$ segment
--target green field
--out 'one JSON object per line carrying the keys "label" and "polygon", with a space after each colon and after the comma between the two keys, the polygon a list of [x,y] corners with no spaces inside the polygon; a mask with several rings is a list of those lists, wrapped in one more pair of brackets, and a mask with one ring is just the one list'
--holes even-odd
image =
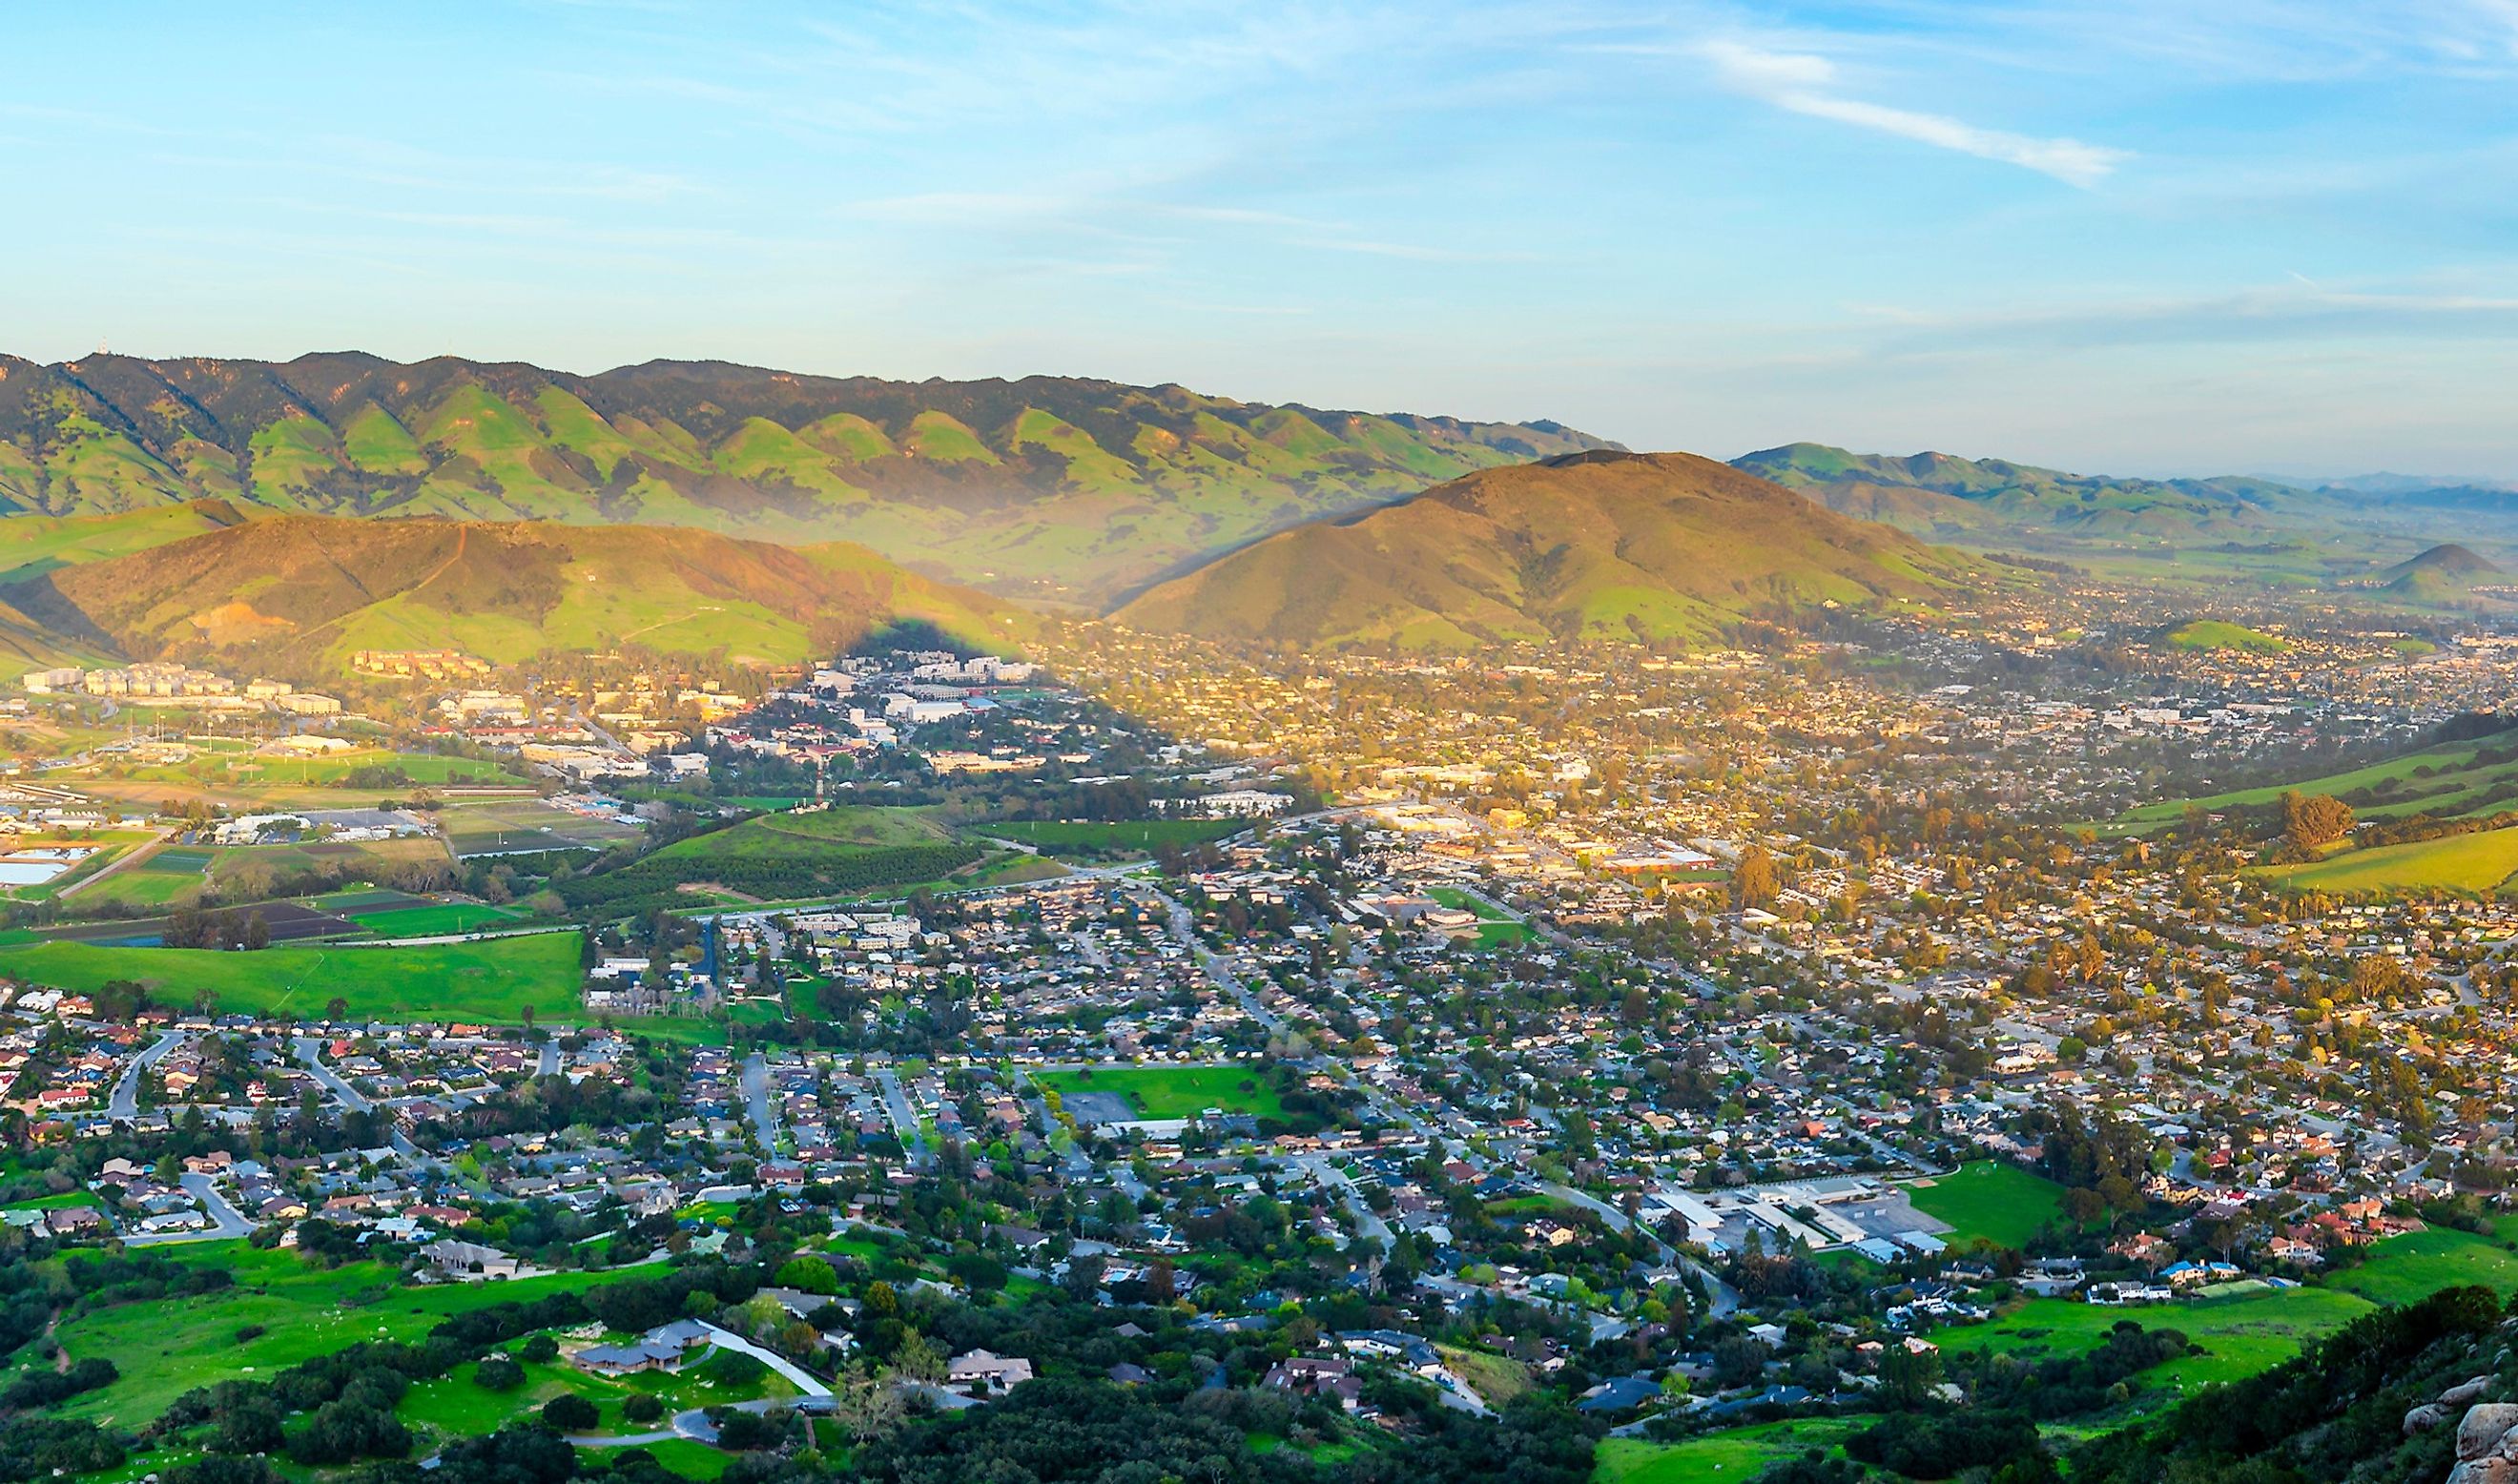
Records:
{"label": "green field", "polygon": [[437,821],[455,854],[458,856],[569,849],[605,849],[612,845],[642,838],[643,832],[636,825],[588,817],[552,807],[537,799],[500,799],[448,805],[437,811]]}
{"label": "green field", "polygon": [[1834,1451],[1855,1424],[1833,1419],[1800,1419],[1730,1429],[1673,1444],[1659,1444],[1631,1438],[1603,1438],[1595,1453],[1594,1484],[1745,1484],[1771,1462],[1814,1449]]}
{"label": "green field", "polygon": [[1154,1119],[1192,1118],[1210,1107],[1261,1117],[1283,1118],[1286,1113],[1281,1098],[1260,1076],[1257,1068],[1116,1067],[1086,1070],[1032,1073],[1034,1084],[1057,1090],[1064,1097],[1079,1092],[1116,1093],[1126,1098],[1143,1118]]}
{"label": "green field", "polygon": [[2437,891],[2480,895],[2497,893],[2518,869],[2518,826],[2383,847],[2345,851],[2317,861],[2300,864],[2250,868],[2250,873],[2286,890],[2303,892],[2390,894]]}
{"label": "green field", "polygon": [[1436,887],[1427,892],[1431,897],[1447,907],[1474,912],[1482,921],[1475,939],[1480,949],[1515,945],[1528,941],[1533,935],[1528,927],[1480,897],[1457,888]]}
{"label": "green field", "polygon": [[2116,823],[2140,830],[2177,823],[2190,806],[2211,812],[2273,805],[2285,790],[2343,798],[2362,818],[2399,818],[2421,812],[2443,817],[2488,814],[2518,806],[2518,763],[2478,763],[2479,745],[2462,743],[2422,750],[2336,773],[2285,783],[2143,806],[2126,812]]}
{"label": "green field", "polygon": [[1914,1207],[1946,1223],[1952,1228],[1946,1239],[1953,1246],[1964,1246],[1971,1239],[1982,1238],[2001,1246],[2021,1247],[2044,1224],[2062,1222],[2062,1187],[2040,1176],[1998,1161],[1982,1160],[1963,1164],[1957,1171],[1931,1184],[1906,1187]]}
{"label": "green field", "polygon": [[2412,1303],[2442,1288],[2463,1285],[2483,1285],[2506,1294],[2518,1293],[2518,1252],[2486,1238],[2445,1227],[2379,1240],[2371,1246],[2365,1261],[2333,1276],[2327,1285],[2383,1304]]}
{"label": "green field", "polygon": [[[187,762],[132,768],[123,775],[134,780],[200,785],[215,788],[329,788],[349,786],[349,775],[373,768],[404,774],[412,784],[439,786],[451,784],[505,784],[523,786],[526,781],[499,763],[423,753],[401,752],[383,748],[360,747],[325,757],[296,758],[234,751],[208,751]],[[404,785],[385,784],[387,790]]]}
{"label": "green field", "polygon": [[2099,1347],[2117,1322],[2129,1320],[2147,1329],[2176,1329],[2206,1351],[2143,1373],[2144,1389],[2185,1390],[2251,1375],[2295,1356],[2303,1345],[2337,1330],[2370,1309],[2367,1299],[2320,1288],[2272,1288],[2256,1283],[2229,1286],[2226,1293],[2132,1310],[2059,1298],[2035,1298],[1989,1324],[1941,1331],[1933,1337],[1951,1352],[1988,1351],[2035,1360],[2079,1354]]}
{"label": "green field", "polygon": [[414,1016],[503,1023],[516,1023],[528,1006],[543,1020],[563,1021],[582,1019],[579,934],[561,932],[472,942],[410,947],[279,946],[256,952],[95,946],[67,941],[0,946],[0,971],[69,991],[90,992],[111,979],[147,982],[157,999],[188,1005],[198,991],[214,992],[222,1011],[275,1012],[316,1019],[334,995],[346,1000],[353,1017],[401,1018]]}
{"label": "green field", "polygon": [[977,833],[1028,845],[1052,856],[1089,859],[1149,856],[1162,847],[1182,849],[1226,837],[1251,827],[1248,820],[1168,818],[1133,821],[1004,821],[975,827]]}
{"label": "green field", "polygon": [[[64,1405],[63,1413],[129,1427],[151,1421],[173,1398],[195,1386],[249,1375],[263,1376],[363,1339],[416,1340],[448,1317],[473,1309],[590,1287],[638,1270],[416,1288],[397,1287],[398,1270],[366,1261],[327,1270],[300,1261],[292,1251],[254,1249],[242,1242],[213,1242],[168,1249],[177,1262],[229,1268],[237,1286],[221,1292],[114,1306],[62,1322],[55,1336],[73,1359],[105,1355],[122,1372],[115,1384]],[[258,1324],[266,1332],[239,1342],[239,1331]]]}
{"label": "green field", "polygon": [[422,938],[494,930],[514,924],[522,914],[512,909],[474,903],[441,903],[354,914],[354,922],[382,938]]}
{"label": "green field", "polygon": [[2197,651],[2225,651],[2257,654],[2275,654],[2288,650],[2288,643],[2279,637],[2238,625],[2217,620],[2196,620],[2178,627],[2166,634],[2166,642],[2175,648]]}
{"label": "green field", "polygon": [[594,1432],[631,1435],[650,1430],[660,1424],[631,1422],[621,1415],[621,1403],[635,1395],[654,1395],[665,1403],[668,1417],[684,1410],[797,1395],[795,1385],[762,1367],[760,1375],[740,1378],[722,1351],[677,1374],[651,1373],[614,1378],[593,1375],[564,1362],[523,1364],[526,1383],[510,1392],[492,1392],[474,1383],[474,1364],[460,1365],[445,1378],[414,1385],[396,1411],[406,1422],[447,1436],[480,1436],[521,1419],[526,1413],[566,1392],[595,1403],[602,1417]]}

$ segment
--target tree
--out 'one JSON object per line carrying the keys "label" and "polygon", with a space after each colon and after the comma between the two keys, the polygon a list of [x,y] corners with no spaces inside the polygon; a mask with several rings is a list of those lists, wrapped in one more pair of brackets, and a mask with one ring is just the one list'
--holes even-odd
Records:
{"label": "tree", "polygon": [[1941,1384],[1943,1374],[1942,1356],[1937,1348],[1927,1345],[1920,1348],[1900,1341],[1886,1348],[1879,1365],[1879,1375],[1884,1392],[1900,1406],[1910,1408],[1917,1406]]}
{"label": "tree", "polygon": [[525,1340],[519,1351],[522,1360],[531,1363],[543,1364],[551,1361],[558,1356],[557,1341],[547,1334],[536,1334]]}
{"label": "tree", "polygon": [[510,1391],[522,1385],[525,1379],[525,1373],[517,1361],[501,1356],[490,1356],[477,1364],[474,1374],[474,1384],[495,1392]]}
{"label": "tree", "polygon": [[1772,858],[1762,846],[1753,843],[1743,850],[1733,871],[1732,890],[1735,904],[1742,908],[1760,906],[1774,899],[1779,890],[1776,868]]}
{"label": "tree", "polygon": [[579,1432],[597,1425],[600,1416],[593,1403],[573,1393],[564,1393],[548,1402],[542,1408],[541,1415],[544,1424],[553,1430],[563,1432]]}
{"label": "tree", "polygon": [[325,1018],[328,1023],[337,1024],[346,1023],[349,1013],[347,999],[336,994],[326,1003]]}
{"label": "tree", "polygon": [[893,1357],[895,1370],[906,1379],[925,1385],[940,1385],[948,1374],[945,1358],[933,1342],[914,1330],[905,1335]]}
{"label": "tree", "polygon": [[904,1399],[890,1374],[878,1371],[861,1361],[841,1372],[835,1387],[831,1415],[852,1443],[860,1444],[887,1435],[898,1425],[905,1409]]}
{"label": "tree", "polygon": [[2354,826],[2354,813],[2349,806],[2334,798],[2323,795],[2305,796],[2291,790],[2280,795],[2285,831],[2291,843],[2304,850],[2316,850],[2341,841]]}

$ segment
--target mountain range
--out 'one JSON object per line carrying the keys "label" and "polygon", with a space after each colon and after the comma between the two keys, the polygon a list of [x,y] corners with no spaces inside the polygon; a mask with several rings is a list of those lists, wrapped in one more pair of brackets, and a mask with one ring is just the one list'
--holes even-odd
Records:
{"label": "mountain range", "polygon": [[1024,597],[1087,606],[1275,529],[1394,499],[1475,469],[1610,445],[1553,422],[1498,423],[1244,403],[1183,389],[1066,377],[916,382],[812,376],[712,362],[657,361],[584,377],[521,364],[441,358],[412,365],[342,352],[275,363],[198,358],[146,360],[107,354],[52,366],[0,356],[0,510],[56,515],[124,512],[216,498],[252,512],[679,525],[784,542],[858,541],[909,565]]}
{"label": "mountain range", "polygon": [[1930,603],[1965,589],[1985,575],[1980,562],[1886,526],[1844,517],[1768,481],[1695,456],[1596,451],[1470,474],[1393,504],[1279,533],[1145,593],[1115,613],[1116,622],[1143,630],[1317,645],[1386,644],[1404,648],[1463,649],[1494,641],[1600,638],[1686,643],[1713,640],[1745,616],[1822,604]]}

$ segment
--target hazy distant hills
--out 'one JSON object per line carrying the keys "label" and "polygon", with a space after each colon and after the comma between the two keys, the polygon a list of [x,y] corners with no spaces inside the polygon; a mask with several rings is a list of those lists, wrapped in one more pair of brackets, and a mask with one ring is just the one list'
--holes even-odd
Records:
{"label": "hazy distant hills", "polygon": [[1498,640],[1578,638],[1705,641],[1745,615],[1822,603],[1932,602],[1967,586],[1979,572],[1972,560],[1888,527],[1845,518],[1766,481],[1690,455],[1592,453],[1471,474],[1392,505],[1286,530],[1147,592],[1114,616],[1138,629],[1311,644],[1377,644],[1455,650]]}
{"label": "hazy distant hills", "polygon": [[[319,677],[342,672],[356,649],[458,649],[497,662],[516,662],[545,651],[609,651],[631,643],[664,653],[721,654],[732,660],[790,663],[827,655],[874,631],[907,620],[929,624],[983,643],[1011,641],[1021,629],[1018,612],[998,599],[906,571],[853,544],[784,546],[691,529],[277,515],[221,525],[219,506],[195,507],[209,528],[196,535],[68,565],[29,563],[0,576],[0,650],[39,664],[58,656],[188,659],[286,676]],[[134,519],[127,515],[60,521],[26,518],[26,529],[93,536]]]}
{"label": "hazy distant hills", "polygon": [[1820,444],[1801,443],[1753,453],[1733,461],[1735,466],[1803,493],[1838,512],[1887,523],[1941,541],[2005,529],[2046,530],[2098,539],[2172,543],[2247,539],[2317,497],[2281,484],[2243,476],[2161,481],[2073,474],[1997,459],[1971,459],[1933,453],[1900,457],[1854,454]]}
{"label": "hazy distant hills", "polygon": [[778,541],[857,540],[901,561],[1000,590],[1088,603],[1274,529],[1407,495],[1472,470],[1608,445],[1551,422],[1502,424],[1245,404],[1185,390],[1059,377],[962,382],[816,377],[716,363],[655,362],[588,376],[446,358],[406,366],[356,352],[281,363],[101,356],[51,367],[0,356],[0,509],[59,515],[131,511],[217,497],[252,512],[683,525]]}

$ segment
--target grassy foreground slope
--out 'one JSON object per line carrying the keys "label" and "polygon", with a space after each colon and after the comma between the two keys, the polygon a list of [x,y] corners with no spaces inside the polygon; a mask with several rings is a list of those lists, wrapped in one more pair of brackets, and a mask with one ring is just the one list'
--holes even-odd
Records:
{"label": "grassy foreground slope", "polygon": [[2253,872],[2287,890],[2341,894],[2388,894],[2438,891],[2477,895],[2500,892],[2518,870],[2518,826],[2366,849],[2345,851],[2314,862],[2255,868]]}
{"label": "grassy foreground slope", "polygon": [[1471,475],[1358,517],[1312,523],[1275,536],[1143,594],[1115,616],[1137,629],[1313,644],[1385,643],[1415,649],[1463,649],[1494,641],[1596,638],[1704,642],[1752,612],[1834,603],[1865,606],[1940,599],[1984,576],[1975,561],[1885,527],[1843,518],[1776,486],[1691,455],[1589,454]]}
{"label": "grassy foreground slope", "polygon": [[503,663],[550,650],[601,650],[631,641],[663,652],[701,653],[721,649],[734,658],[786,663],[825,653],[896,621],[917,620],[977,640],[1004,642],[1017,627],[1014,611],[987,596],[907,572],[861,548],[841,544],[796,549],[681,528],[359,519],[300,515],[258,519],[108,559],[72,566],[0,588],[0,599],[55,632],[138,657],[211,651],[280,673],[336,673],[354,650],[453,647]]}

